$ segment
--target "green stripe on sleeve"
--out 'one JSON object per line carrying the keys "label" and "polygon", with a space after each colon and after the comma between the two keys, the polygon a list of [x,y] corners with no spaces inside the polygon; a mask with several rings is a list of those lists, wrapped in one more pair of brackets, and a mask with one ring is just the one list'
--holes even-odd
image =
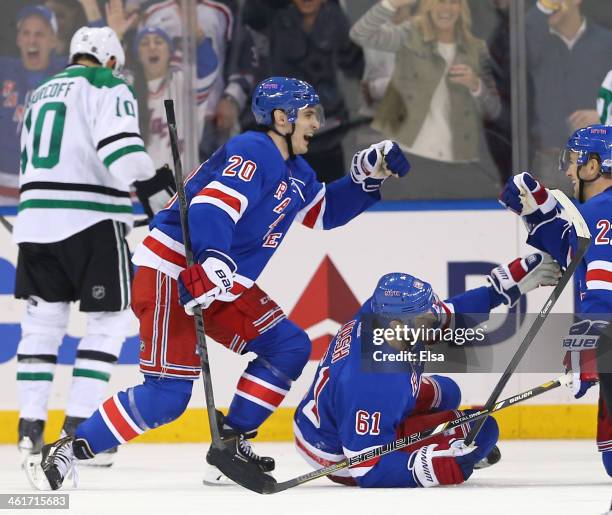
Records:
{"label": "green stripe on sleeve", "polygon": [[42,381],[53,381],[53,374],[45,372],[17,372],[17,380]]}
{"label": "green stripe on sleeve", "polygon": [[66,200],[40,199],[31,199],[20,202],[19,207],[19,212],[29,208],[60,209],[77,209],[115,213],[128,213],[132,214],[133,210],[131,205],[123,205],[105,204],[97,202],[86,201]]}
{"label": "green stripe on sleeve", "polygon": [[103,161],[104,164],[107,168],[117,160],[125,155],[136,152],[146,152],[144,146],[140,145],[130,145],[117,150],[112,153],[106,157]]}
{"label": "green stripe on sleeve", "polygon": [[110,378],[110,373],[103,372],[89,369],[81,369],[75,368],[72,375],[75,377],[84,377],[89,378],[96,379],[108,382]]}

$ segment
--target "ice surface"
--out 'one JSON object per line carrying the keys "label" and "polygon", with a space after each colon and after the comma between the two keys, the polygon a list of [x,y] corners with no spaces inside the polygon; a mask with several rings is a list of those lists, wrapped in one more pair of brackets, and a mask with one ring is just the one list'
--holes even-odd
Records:
{"label": "ice surface", "polygon": [[[260,515],[325,514],[344,515],[363,514],[374,515],[537,514],[570,515],[602,514],[609,508],[612,492],[612,479],[606,475],[593,442],[585,440],[569,441],[500,441],[503,458],[497,465],[475,472],[469,481],[460,486],[425,489],[397,489],[367,490],[336,485],[323,478],[272,496],[261,496],[235,486],[212,487],[201,484],[204,462],[205,446],[197,444],[132,444],[120,449],[114,466],[108,470],[79,467],[79,488],[73,491],[71,481],[61,492],[70,493],[70,508],[69,512],[56,510],[48,513],[132,515],[137,514]],[[255,443],[257,453],[274,456],[277,460],[276,479],[284,480],[310,471],[289,443]],[[19,457],[15,446],[0,446],[0,493],[32,493],[23,472],[19,467]],[[39,510],[30,513],[45,513]]]}

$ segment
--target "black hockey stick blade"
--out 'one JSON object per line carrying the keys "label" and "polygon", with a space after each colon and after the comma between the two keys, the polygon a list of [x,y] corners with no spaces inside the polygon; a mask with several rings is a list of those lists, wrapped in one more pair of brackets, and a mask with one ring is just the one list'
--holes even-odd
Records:
{"label": "black hockey stick blade", "polygon": [[257,493],[270,494],[277,493],[334,473],[338,471],[390,453],[421,442],[431,437],[464,424],[482,420],[493,413],[550,391],[562,385],[567,385],[571,383],[571,375],[567,374],[526,391],[505,399],[496,403],[489,409],[484,408],[464,415],[456,419],[442,423],[435,427],[408,435],[383,446],[377,447],[334,464],[279,483],[265,483],[263,491]]}
{"label": "black hockey stick blade", "polygon": [[[485,404],[485,409],[490,409],[498,399],[521,360],[543,325],[548,315],[572,277],[578,265],[582,260],[591,243],[591,236],[587,225],[582,216],[568,197],[558,189],[549,191],[562,206],[569,222],[573,225],[578,241],[577,250],[549,297],[541,309],[539,315],[534,321],[497,384]],[[466,445],[471,445],[485,421],[484,417],[473,425],[465,440]]]}
{"label": "black hockey stick blade", "polygon": [[213,465],[234,482],[247,489],[260,494],[271,493],[276,485],[276,481],[272,476],[261,471],[255,464],[242,460],[235,454],[227,449],[220,449],[212,445],[207,456],[207,460],[210,465]]}

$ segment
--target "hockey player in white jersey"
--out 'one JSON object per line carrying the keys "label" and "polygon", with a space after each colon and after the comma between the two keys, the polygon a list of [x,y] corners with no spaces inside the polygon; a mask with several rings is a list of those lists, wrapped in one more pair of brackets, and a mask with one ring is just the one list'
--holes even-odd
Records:
{"label": "hockey player in white jersey", "polygon": [[607,74],[600,88],[597,100],[597,109],[600,119],[601,124],[608,125],[612,125],[612,70],[607,73]]}
{"label": "hockey player in white jersey", "polygon": [[39,86],[32,94],[27,105],[21,139],[20,201],[13,237],[19,248],[15,296],[27,300],[18,352],[17,378],[20,408],[18,448],[25,454],[40,452],[48,402],[60,345],[67,328],[70,302],[78,301],[82,312],[87,313],[87,331],[78,346],[63,431],[71,435],[80,421],[90,416],[103,398],[113,365],[116,361],[133,319],[129,309],[131,280],[130,253],[125,237],[133,222],[130,184],[134,183],[148,213],[160,208],[175,190],[172,175],[168,170],[156,174],[153,162],[145,150],[139,130],[136,99],[127,83],[114,73],[124,65],[124,52],[116,35],[109,27],[95,28],[82,27],[71,40],[69,66]]}

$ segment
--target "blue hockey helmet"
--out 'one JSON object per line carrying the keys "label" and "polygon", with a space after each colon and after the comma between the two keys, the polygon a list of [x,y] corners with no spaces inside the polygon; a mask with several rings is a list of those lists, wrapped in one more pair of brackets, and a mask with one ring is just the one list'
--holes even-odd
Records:
{"label": "blue hockey helmet", "polygon": [[318,95],[313,86],[306,82],[295,78],[283,77],[271,77],[262,81],[256,86],[252,96],[252,109],[256,122],[260,125],[269,126],[273,124],[272,114],[274,110],[282,110],[287,116],[289,122],[294,123],[297,118],[299,109],[311,106],[318,106],[319,123],[323,127],[323,113]]}
{"label": "blue hockey helmet", "polygon": [[576,130],[568,140],[565,149],[562,150],[560,155],[559,166],[560,171],[566,172],[570,164],[570,159],[572,152],[577,153],[577,164],[581,166],[587,163],[592,154],[598,155],[600,165],[600,169],[602,173],[612,173],[612,127],[603,125],[594,125]]}
{"label": "blue hockey helmet", "polygon": [[371,302],[372,311],[376,314],[385,316],[392,315],[407,315],[428,312],[438,313],[439,300],[429,283],[422,281],[411,275],[403,273],[390,273],[381,277],[375,289]]}

